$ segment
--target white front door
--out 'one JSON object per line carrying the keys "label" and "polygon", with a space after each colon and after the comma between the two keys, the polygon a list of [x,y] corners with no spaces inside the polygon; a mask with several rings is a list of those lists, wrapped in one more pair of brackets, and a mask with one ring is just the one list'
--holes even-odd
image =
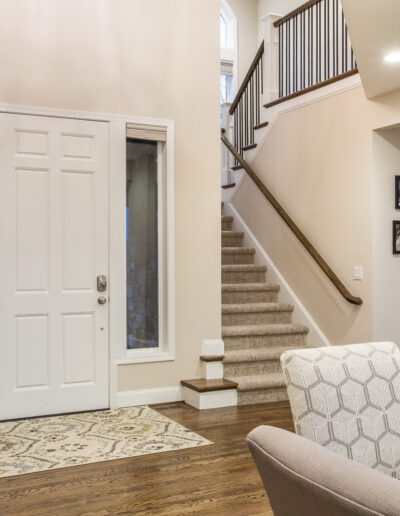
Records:
{"label": "white front door", "polygon": [[108,123],[28,115],[0,114],[0,419],[6,419],[103,408],[109,407],[108,380],[108,292],[97,292],[97,275],[108,275]]}

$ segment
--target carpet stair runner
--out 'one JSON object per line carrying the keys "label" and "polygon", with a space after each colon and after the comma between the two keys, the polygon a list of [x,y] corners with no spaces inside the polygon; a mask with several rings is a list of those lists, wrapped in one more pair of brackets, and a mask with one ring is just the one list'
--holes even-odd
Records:
{"label": "carpet stair runner", "polygon": [[243,246],[244,232],[232,231],[233,217],[222,215],[222,336],[225,347],[224,360],[224,378],[237,383],[238,404],[249,404],[287,400],[285,383],[279,360],[282,353],[290,349],[307,346],[308,327],[292,323],[293,305],[279,302],[279,286],[267,282],[267,267],[254,264],[255,250]]}

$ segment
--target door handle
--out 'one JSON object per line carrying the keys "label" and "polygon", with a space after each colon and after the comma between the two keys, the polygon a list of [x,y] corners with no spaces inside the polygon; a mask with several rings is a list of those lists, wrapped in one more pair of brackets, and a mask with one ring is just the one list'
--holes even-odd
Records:
{"label": "door handle", "polygon": [[107,299],[106,297],[100,296],[98,299],[98,304],[103,305],[107,303]]}
{"label": "door handle", "polygon": [[97,278],[97,288],[98,292],[105,292],[107,289],[107,277],[104,275],[98,275]]}

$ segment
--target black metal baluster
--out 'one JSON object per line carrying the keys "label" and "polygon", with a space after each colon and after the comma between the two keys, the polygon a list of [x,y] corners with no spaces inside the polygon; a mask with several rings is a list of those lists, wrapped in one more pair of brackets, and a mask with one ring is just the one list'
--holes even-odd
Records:
{"label": "black metal baluster", "polygon": [[290,53],[289,44],[289,28],[287,23],[286,25],[286,67],[285,65],[286,73],[286,88],[285,95],[289,95],[289,51]]}
{"label": "black metal baluster", "polygon": [[282,37],[282,25],[279,25],[279,97],[280,99],[283,95],[282,90],[282,48],[283,44]]}
{"label": "black metal baluster", "polygon": [[297,82],[298,66],[297,45],[298,40],[297,25],[298,20],[297,15],[294,19],[294,32],[293,45],[294,65],[294,78],[293,76],[294,84],[294,90],[296,93],[297,89]]}
{"label": "black metal baluster", "polygon": [[339,73],[339,5],[338,0],[335,0],[336,20],[336,75],[340,74]]}
{"label": "black metal baluster", "polygon": [[345,64],[344,51],[345,47],[344,40],[344,34],[345,36],[344,27],[345,22],[344,19],[344,12],[342,8],[341,15],[341,52],[342,60],[341,73],[344,73],[345,71]]}

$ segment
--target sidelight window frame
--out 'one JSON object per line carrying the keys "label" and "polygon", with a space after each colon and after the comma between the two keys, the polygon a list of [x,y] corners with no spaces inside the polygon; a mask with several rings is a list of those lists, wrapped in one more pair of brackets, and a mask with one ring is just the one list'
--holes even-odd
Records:
{"label": "sidelight window frame", "polygon": [[[110,342],[114,351],[114,365],[171,361],[175,360],[175,247],[174,188],[174,124],[172,120],[163,120],[138,117],[127,119],[123,125],[119,127],[118,136],[114,130],[117,145],[112,147],[110,160],[115,163],[111,168],[110,197],[111,219],[110,238],[116,240],[116,245],[111,251],[116,257],[119,253],[119,259],[111,260],[111,267],[115,267],[113,276],[117,281],[110,285]],[[159,346],[153,348],[127,349],[126,244],[126,218],[125,214],[126,196],[126,153],[127,127],[131,125],[139,125],[152,131],[158,127],[165,137],[159,141],[157,137],[151,141],[158,141],[157,150],[158,165],[157,169],[158,185],[158,241],[159,275],[158,309],[159,325]],[[118,177],[113,179],[113,170]]]}

